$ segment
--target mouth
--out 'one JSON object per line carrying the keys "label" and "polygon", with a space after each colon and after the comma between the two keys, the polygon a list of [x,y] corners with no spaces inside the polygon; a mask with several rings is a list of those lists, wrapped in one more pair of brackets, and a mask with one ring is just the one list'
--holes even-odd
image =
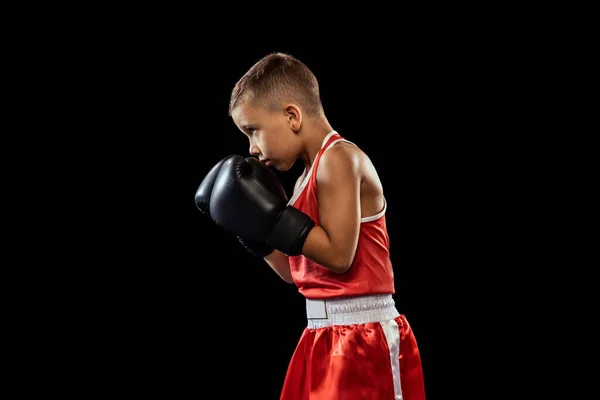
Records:
{"label": "mouth", "polygon": [[265,164],[265,165],[270,166],[272,162],[270,159],[261,159],[263,160],[259,160]]}

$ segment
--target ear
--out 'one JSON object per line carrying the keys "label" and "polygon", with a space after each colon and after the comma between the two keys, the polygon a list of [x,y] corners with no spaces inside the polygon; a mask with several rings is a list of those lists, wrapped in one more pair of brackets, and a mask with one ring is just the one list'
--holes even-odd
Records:
{"label": "ear", "polygon": [[284,106],[285,114],[289,125],[293,132],[298,132],[302,124],[302,111],[297,105],[293,104],[288,104]]}

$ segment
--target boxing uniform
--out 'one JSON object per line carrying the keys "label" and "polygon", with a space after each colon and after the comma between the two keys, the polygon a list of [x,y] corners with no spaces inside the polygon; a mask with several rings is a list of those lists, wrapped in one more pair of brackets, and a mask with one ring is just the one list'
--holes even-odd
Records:
{"label": "boxing uniform", "polygon": [[389,255],[389,241],[386,227],[385,208],[378,214],[362,218],[357,249],[351,267],[343,274],[336,274],[301,255],[302,248],[312,228],[319,224],[316,172],[323,153],[344,139],[333,130],[324,140],[311,168],[289,201],[274,171],[253,157],[245,157],[233,154],[223,158],[209,171],[196,191],[195,200],[198,209],[224,229],[238,236],[245,247],[258,257],[264,257],[276,249],[288,255],[292,277],[300,293],[305,296],[308,323],[291,358],[280,398],[286,400],[383,400],[388,399],[425,400],[420,355],[413,332],[404,315],[399,314],[394,304],[394,277]]}
{"label": "boxing uniform", "polygon": [[[412,330],[405,316],[398,313],[392,296],[395,292],[393,271],[389,253],[389,239],[386,231],[385,208],[375,215],[362,218],[357,249],[350,269],[345,274],[336,274],[300,254],[288,256],[293,279],[299,291],[306,299],[307,325],[291,358],[281,394],[281,400],[383,400],[388,399],[425,400],[423,377],[419,350]],[[310,169],[287,204],[309,216],[318,226],[319,222],[316,177],[320,159],[325,152],[340,141],[349,142],[333,131],[327,135]]]}

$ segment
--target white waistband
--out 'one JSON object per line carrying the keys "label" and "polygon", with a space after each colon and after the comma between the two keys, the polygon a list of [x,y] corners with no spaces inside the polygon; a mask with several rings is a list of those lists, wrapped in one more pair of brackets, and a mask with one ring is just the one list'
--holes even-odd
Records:
{"label": "white waistband", "polygon": [[308,328],[313,329],[336,325],[344,325],[363,324],[371,322],[380,322],[396,318],[399,314],[396,308],[391,294],[385,294],[381,295],[376,295],[342,298],[318,300],[312,299],[306,299],[306,305]]}

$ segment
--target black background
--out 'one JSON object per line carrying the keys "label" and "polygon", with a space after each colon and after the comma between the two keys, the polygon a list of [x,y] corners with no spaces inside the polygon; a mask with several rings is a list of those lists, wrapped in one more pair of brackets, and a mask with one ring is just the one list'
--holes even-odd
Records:
{"label": "black background", "polygon": [[[231,51],[207,51],[189,52],[179,47],[159,47],[158,54],[142,53],[149,65],[157,61],[161,68],[151,66],[148,75],[130,71],[133,86],[125,89],[124,109],[131,103],[140,121],[126,135],[139,135],[139,141],[120,149],[118,138],[112,143],[127,161],[130,152],[132,166],[122,171],[130,180],[118,180],[129,197],[123,204],[130,207],[129,212],[119,213],[119,217],[134,220],[125,224],[131,235],[118,232],[116,245],[131,257],[118,262],[126,262],[122,296],[131,290],[123,320],[137,334],[124,340],[135,349],[135,366],[141,357],[157,368],[157,376],[145,385],[162,385],[175,375],[177,384],[192,388],[199,385],[212,387],[217,380],[233,378],[234,391],[266,399],[277,398],[289,360],[305,324],[304,302],[294,286],[284,283],[265,264],[256,259],[197,211],[192,198],[203,176],[220,158],[231,153],[248,154],[248,144],[226,113],[231,89],[247,68],[270,51],[285,51],[303,60],[319,78],[325,111],[333,128],[367,152],[378,169],[389,205],[387,213],[392,259],[395,270],[398,309],[408,317],[420,345],[428,394],[435,398],[437,380],[445,376],[440,348],[449,351],[447,309],[457,301],[445,297],[452,292],[451,283],[478,254],[474,242],[478,225],[477,202],[489,194],[474,189],[482,185],[480,172],[473,168],[474,152],[485,152],[485,147],[466,151],[461,146],[467,141],[465,123],[454,123],[462,111],[454,91],[463,89],[434,56],[412,65],[392,54],[382,57],[375,48],[344,50],[329,47],[246,45]],[[279,174],[289,192],[302,167],[297,165],[291,171]],[[125,227],[117,222],[115,231]]]}
{"label": "black background", "polygon": [[[522,243],[501,233],[510,220],[521,180],[505,191],[507,173],[511,173],[520,155],[506,152],[506,147],[518,147],[519,138],[510,135],[508,113],[519,113],[502,99],[511,86],[511,59],[500,57],[501,47],[492,38],[454,32],[422,30],[347,40],[284,40],[273,40],[269,34],[244,36],[237,30],[235,42],[224,39],[223,32],[198,34],[193,27],[170,24],[116,33],[106,28],[79,41],[71,37],[57,46],[68,61],[54,59],[55,74],[49,86],[65,100],[46,118],[56,128],[48,141],[61,150],[54,153],[53,169],[40,171],[62,195],[40,202],[54,212],[44,215],[46,256],[53,255],[63,267],[44,272],[69,289],[58,291],[65,298],[60,317],[79,328],[65,337],[84,346],[85,364],[94,363],[99,371],[88,376],[98,391],[111,391],[115,384],[124,384],[128,394],[157,393],[176,399],[184,392],[200,398],[210,389],[222,394],[211,398],[257,397],[263,399],[277,399],[289,360],[305,325],[304,301],[293,285],[287,284],[198,211],[192,198],[205,173],[221,158],[232,153],[247,154],[249,144],[227,115],[229,96],[236,81],[255,62],[273,50],[290,53],[308,64],[319,80],[325,112],[334,129],[368,153],[381,178],[388,203],[387,216],[399,311],[408,317],[420,346],[428,399],[441,398],[456,385],[463,385],[461,367],[474,342],[484,342],[480,295],[498,283],[496,272],[506,263],[510,248]],[[289,193],[302,167],[278,174]]]}

